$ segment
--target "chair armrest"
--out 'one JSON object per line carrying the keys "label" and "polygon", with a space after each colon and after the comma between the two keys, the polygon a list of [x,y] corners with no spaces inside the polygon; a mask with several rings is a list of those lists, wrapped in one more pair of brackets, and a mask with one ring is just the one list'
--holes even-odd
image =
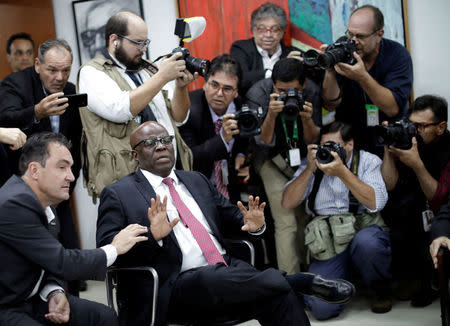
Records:
{"label": "chair armrest", "polygon": [[114,299],[114,290],[117,290],[117,274],[124,271],[131,272],[135,271],[142,272],[148,272],[153,279],[153,289],[148,289],[152,291],[152,313],[150,326],[153,326],[155,322],[156,308],[157,299],[159,284],[159,279],[157,271],[152,267],[147,266],[127,267],[118,267],[112,266],[107,269],[106,278],[107,302],[109,307],[117,311],[115,306]]}
{"label": "chair armrest", "polygon": [[234,257],[241,259],[249,263],[253,266],[254,266],[255,262],[255,250],[253,245],[250,241],[246,240],[226,239],[224,239],[224,243],[228,248],[230,252],[229,254]]}

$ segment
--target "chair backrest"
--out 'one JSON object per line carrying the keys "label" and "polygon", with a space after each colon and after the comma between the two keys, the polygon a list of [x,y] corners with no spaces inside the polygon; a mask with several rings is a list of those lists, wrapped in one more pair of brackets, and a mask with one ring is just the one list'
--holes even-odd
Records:
{"label": "chair backrest", "polygon": [[116,300],[115,294],[117,290],[117,275],[119,272],[128,271],[132,272],[135,271],[148,272],[153,279],[152,299],[152,314],[151,319],[150,326],[153,326],[155,322],[155,316],[159,283],[159,279],[157,271],[153,268],[148,266],[128,267],[114,267],[114,266],[107,269],[106,279],[107,301],[109,307],[113,309],[118,313],[119,313],[117,308],[115,304]]}
{"label": "chair backrest", "polygon": [[[159,279],[157,271],[152,267],[148,266],[128,267],[113,267],[115,266],[107,268],[106,280],[107,302],[109,307],[113,309],[119,314],[118,309],[115,304],[117,297],[116,297],[118,273],[121,272],[148,272],[153,279],[153,288],[147,290],[152,291],[152,308],[151,306],[152,315],[150,319],[150,326],[154,326],[155,320],[159,283]],[[253,244],[247,240],[234,240],[226,239],[224,241],[232,256],[248,262],[253,266],[255,262],[255,252]],[[222,326],[235,325],[244,321],[240,320],[226,320],[218,322],[211,322],[208,326]],[[171,324],[173,326],[177,325]]]}

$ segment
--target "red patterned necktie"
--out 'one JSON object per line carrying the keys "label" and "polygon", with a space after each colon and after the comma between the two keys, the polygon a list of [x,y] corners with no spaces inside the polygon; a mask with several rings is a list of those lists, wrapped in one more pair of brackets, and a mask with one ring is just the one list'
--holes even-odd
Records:
{"label": "red patterned necktie", "polygon": [[200,221],[195,218],[188,208],[182,201],[180,197],[173,184],[173,180],[169,177],[162,180],[169,188],[170,195],[175,206],[183,223],[188,227],[198,244],[209,265],[214,265],[218,263],[223,263],[227,265],[225,261],[212,240],[208,232],[205,228]]}
{"label": "red patterned necktie", "polygon": [[[215,181],[216,187],[219,192],[226,198],[229,199],[229,195],[227,187],[223,182],[222,169],[222,160],[214,161]],[[215,124],[215,134],[219,134],[223,123],[222,119],[218,119]]]}

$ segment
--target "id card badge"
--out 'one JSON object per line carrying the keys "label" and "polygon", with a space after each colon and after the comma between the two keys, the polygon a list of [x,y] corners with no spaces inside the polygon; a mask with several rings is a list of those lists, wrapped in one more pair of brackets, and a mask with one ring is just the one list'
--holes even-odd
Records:
{"label": "id card badge", "polygon": [[224,185],[228,185],[229,182],[228,177],[228,169],[227,165],[222,163],[221,167],[222,177],[222,181]]}
{"label": "id card badge", "polygon": [[375,126],[379,125],[379,109],[376,105],[372,104],[367,104],[365,105],[367,120],[367,126]]}
{"label": "id card badge", "polygon": [[427,232],[431,230],[431,225],[432,219],[434,216],[434,212],[428,209],[422,212],[422,217],[423,221],[424,231]]}
{"label": "id card badge", "polygon": [[289,149],[289,158],[290,166],[293,167],[300,165],[301,161],[300,152],[299,148]]}

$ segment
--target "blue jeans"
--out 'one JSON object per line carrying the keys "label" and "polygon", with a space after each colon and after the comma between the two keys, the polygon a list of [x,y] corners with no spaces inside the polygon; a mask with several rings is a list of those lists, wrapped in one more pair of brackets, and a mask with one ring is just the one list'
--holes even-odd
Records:
{"label": "blue jeans", "polygon": [[[371,225],[359,231],[355,236],[345,251],[325,261],[313,260],[308,271],[330,279],[344,279],[349,280],[352,266],[357,269],[361,275],[364,282],[367,286],[371,286],[374,282],[391,279],[390,269],[391,259],[391,248],[390,244],[389,233],[382,228],[376,225]],[[319,320],[324,320],[338,315],[344,310],[344,305],[332,305],[311,296],[305,296],[304,299],[306,305],[314,317]]]}

